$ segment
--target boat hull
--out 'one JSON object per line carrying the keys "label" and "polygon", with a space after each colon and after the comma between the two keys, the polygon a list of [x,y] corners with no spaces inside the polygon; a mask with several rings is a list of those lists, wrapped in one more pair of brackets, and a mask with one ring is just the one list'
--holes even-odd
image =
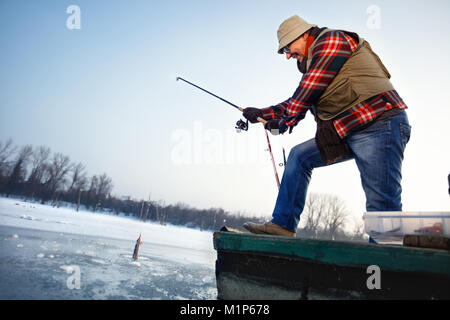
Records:
{"label": "boat hull", "polygon": [[362,243],[299,239],[224,232],[219,232],[214,234],[214,245],[217,251],[216,276],[219,299],[230,300],[258,300],[339,299],[450,299],[450,255],[448,251],[441,250],[383,246]]}

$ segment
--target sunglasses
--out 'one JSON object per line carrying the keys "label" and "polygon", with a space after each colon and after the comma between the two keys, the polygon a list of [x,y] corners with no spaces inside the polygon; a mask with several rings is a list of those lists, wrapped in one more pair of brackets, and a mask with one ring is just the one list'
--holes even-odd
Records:
{"label": "sunglasses", "polygon": [[285,55],[286,54],[290,53],[290,49],[288,44],[287,46],[284,47],[282,51]]}

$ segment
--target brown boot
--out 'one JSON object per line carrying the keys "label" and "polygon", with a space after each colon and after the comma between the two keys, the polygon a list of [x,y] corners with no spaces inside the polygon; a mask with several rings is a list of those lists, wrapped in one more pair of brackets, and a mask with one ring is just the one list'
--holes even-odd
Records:
{"label": "brown boot", "polygon": [[267,222],[263,224],[257,224],[250,222],[248,222],[243,225],[243,227],[252,233],[257,234],[263,234],[272,235],[285,236],[296,237],[296,234],[285,229],[280,226],[275,224],[271,222]]}

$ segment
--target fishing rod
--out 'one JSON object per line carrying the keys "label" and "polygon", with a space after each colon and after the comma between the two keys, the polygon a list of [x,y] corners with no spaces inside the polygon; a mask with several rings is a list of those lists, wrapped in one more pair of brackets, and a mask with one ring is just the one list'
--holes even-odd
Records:
{"label": "fishing rod", "polygon": [[[221,97],[214,94],[209,91],[202,88],[195,84],[180,77],[176,77],[177,81],[181,80],[205,92],[226,103],[237,109],[242,112],[244,109],[232,103]],[[274,158],[271,147],[269,136],[266,129],[265,132],[268,144],[268,149],[270,153],[274,171],[275,176],[278,189],[280,188],[280,181],[276,167]],[[236,129],[239,133],[241,130],[248,131],[248,120],[245,122],[241,119],[236,122]],[[268,122],[261,117],[257,117],[257,121],[262,123],[264,125]]]}
{"label": "fishing rod", "polygon": [[[239,111],[243,112],[244,109],[215,94],[196,85],[195,84],[180,77],[175,78],[177,81],[181,80],[205,92],[228,104],[239,110]],[[240,130],[247,131],[248,131],[248,120],[245,122],[241,119],[237,121],[235,129],[236,128],[240,133]],[[257,120],[265,125],[268,122],[262,118],[258,117]]]}
{"label": "fishing rod", "polygon": [[186,80],[180,77],[177,77],[176,79],[177,81],[181,80],[203,91],[215,97],[228,104],[241,111],[243,111],[243,109],[236,105],[214,94]]}

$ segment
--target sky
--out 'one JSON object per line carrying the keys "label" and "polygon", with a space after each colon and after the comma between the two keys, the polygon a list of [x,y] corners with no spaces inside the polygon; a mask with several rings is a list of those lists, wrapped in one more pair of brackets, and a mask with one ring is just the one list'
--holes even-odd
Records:
{"label": "sky", "polygon": [[[105,173],[113,179],[113,195],[142,199],[163,200],[167,204],[182,202],[197,208],[222,208],[228,211],[270,218],[277,197],[277,188],[263,127],[259,124],[251,125],[248,132],[235,133],[234,126],[241,115],[236,109],[176,79],[180,76],[240,106],[263,108],[282,102],[293,94],[301,78],[294,61],[277,54],[277,30],[282,21],[295,14],[316,25],[356,32],[368,41],[390,71],[392,83],[407,105],[412,132],[403,163],[403,211],[450,211],[447,176],[450,172],[449,127],[450,110],[448,85],[450,40],[448,36],[450,4],[447,0],[417,1],[288,1],[251,0],[203,1],[128,1],[80,0],[62,1],[0,0],[0,142],[12,138],[16,145],[44,145],[69,156],[73,162],[82,162],[90,175]],[[337,195],[345,201],[353,217],[360,220],[365,210],[365,198],[354,160],[313,171],[309,192]],[[294,128],[293,133],[270,137],[279,176],[283,174],[282,147],[288,153],[292,147],[315,136],[314,118],[309,115]]]}

